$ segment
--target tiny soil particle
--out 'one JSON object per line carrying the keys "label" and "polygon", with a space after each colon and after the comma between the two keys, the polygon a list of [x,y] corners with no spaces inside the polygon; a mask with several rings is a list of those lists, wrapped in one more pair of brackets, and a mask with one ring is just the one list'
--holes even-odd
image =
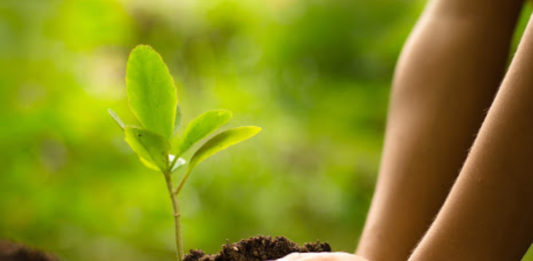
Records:
{"label": "tiny soil particle", "polygon": [[4,240],[0,240],[0,260],[5,261],[57,261],[58,259],[46,253],[28,247],[22,244],[19,244]]}
{"label": "tiny soil particle", "polygon": [[328,243],[323,243],[319,242],[313,243],[307,243],[302,246],[300,246],[284,237],[255,236],[232,244],[227,243],[222,246],[222,250],[218,254],[208,255],[200,250],[190,250],[189,254],[185,256],[184,261],[255,261],[274,260],[282,257],[290,253],[297,252],[330,252],[331,249]]}

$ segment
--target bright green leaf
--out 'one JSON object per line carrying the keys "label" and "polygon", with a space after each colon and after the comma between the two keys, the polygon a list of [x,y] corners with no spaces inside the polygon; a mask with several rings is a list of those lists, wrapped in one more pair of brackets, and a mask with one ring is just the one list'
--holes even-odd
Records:
{"label": "bright green leaf", "polygon": [[160,168],[152,162],[147,159],[143,158],[144,157],[139,156],[139,160],[140,160],[142,164],[151,169],[156,171],[160,171]]}
{"label": "bright green leaf", "polygon": [[176,155],[181,155],[197,142],[205,137],[226,123],[231,119],[232,115],[231,111],[225,110],[213,110],[204,113],[200,115],[191,121],[186,128],[182,136],[178,142],[176,151],[177,151]]}
{"label": "bright green leaf", "polygon": [[177,94],[175,85],[167,67],[160,55],[148,45],[139,45],[133,49],[129,56],[126,72],[126,82],[129,104],[132,111],[144,128],[161,135],[168,140],[173,134],[177,103]]}
{"label": "bright green leaf", "polygon": [[236,144],[249,138],[255,135],[261,131],[261,127],[251,126],[247,126],[245,127],[240,127],[228,130],[221,133],[217,135],[212,138],[199,148],[191,158],[189,168],[193,169],[192,168],[202,161],[220,151],[225,149],[230,146]]}
{"label": "bright green leaf", "polygon": [[169,154],[170,144],[163,136],[145,129],[137,128],[139,127],[125,126],[125,140],[137,154],[143,164],[150,168],[158,170],[164,170],[168,167],[169,161],[168,152]]}

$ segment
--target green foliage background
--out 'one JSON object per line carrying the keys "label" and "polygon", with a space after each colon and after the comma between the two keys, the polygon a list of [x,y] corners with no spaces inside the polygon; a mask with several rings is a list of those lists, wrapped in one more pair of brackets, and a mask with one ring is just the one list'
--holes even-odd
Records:
{"label": "green foliage background", "polygon": [[[185,122],[210,109],[225,108],[234,112],[234,119],[229,127],[252,124],[264,127],[260,135],[207,161],[195,171],[181,195],[186,248],[199,248],[215,253],[223,243],[259,234],[284,235],[298,242],[321,240],[330,242],[335,250],[352,251],[355,247],[373,191],[382,143],[389,87],[394,64],[402,45],[423,7],[425,1],[385,0],[364,1],[360,0],[212,0],[208,1],[126,0],[2,0],[0,6],[0,237],[21,241],[55,253],[65,260],[171,260],[174,252],[171,211],[162,176],[143,167],[123,140],[121,133],[105,111],[112,107],[127,122],[135,121],[127,108],[124,79],[127,54],[138,43],[150,44],[162,54],[178,84],[178,94]],[[520,28],[524,27],[528,14],[525,10]]]}

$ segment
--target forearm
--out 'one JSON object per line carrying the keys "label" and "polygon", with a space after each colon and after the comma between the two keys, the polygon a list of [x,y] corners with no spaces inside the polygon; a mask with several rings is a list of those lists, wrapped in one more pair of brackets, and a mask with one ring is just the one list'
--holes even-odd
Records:
{"label": "forearm", "polygon": [[409,260],[519,260],[533,241],[533,26],[531,20],[513,62],[498,94],[489,112],[478,137],[475,142],[470,155],[442,210],[421,243]]}
{"label": "forearm", "polygon": [[500,81],[505,66],[509,43],[522,1],[495,1],[489,5],[485,1],[437,0],[426,10],[402,52],[395,74],[381,168],[374,198],[357,253],[373,261],[388,260],[406,260],[415,245],[419,241],[443,202],[466,156],[473,139]]}

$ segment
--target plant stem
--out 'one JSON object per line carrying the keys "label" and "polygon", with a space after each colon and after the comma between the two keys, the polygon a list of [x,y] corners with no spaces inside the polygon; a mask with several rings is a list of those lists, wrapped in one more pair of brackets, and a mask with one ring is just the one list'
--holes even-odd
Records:
{"label": "plant stem", "polygon": [[193,168],[189,167],[186,172],[182,179],[177,188],[174,192],[175,195],[177,196],[180,191],[184,185],[188,178],[192,169]]}
{"label": "plant stem", "polygon": [[166,181],[167,187],[172,204],[173,212],[175,227],[175,237],[177,252],[177,260],[182,261],[184,256],[183,242],[182,237],[181,224],[180,220],[181,218],[181,214],[178,203],[177,199],[177,195],[173,193],[172,183],[172,179],[169,171],[163,173]]}

